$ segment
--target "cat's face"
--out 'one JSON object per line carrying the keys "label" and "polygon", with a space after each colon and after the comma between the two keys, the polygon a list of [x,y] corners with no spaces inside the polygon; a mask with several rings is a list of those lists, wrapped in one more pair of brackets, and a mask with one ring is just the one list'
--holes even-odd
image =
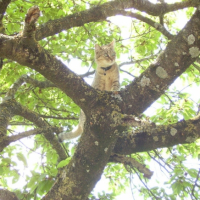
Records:
{"label": "cat's face", "polygon": [[101,67],[107,67],[115,63],[116,55],[115,51],[114,50],[114,46],[115,42],[114,41],[109,44],[101,47],[97,44],[95,46],[95,57],[97,65]]}

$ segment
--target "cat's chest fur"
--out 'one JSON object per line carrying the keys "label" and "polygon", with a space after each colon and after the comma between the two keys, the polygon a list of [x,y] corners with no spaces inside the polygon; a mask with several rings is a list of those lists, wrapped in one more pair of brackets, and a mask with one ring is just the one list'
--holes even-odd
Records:
{"label": "cat's chest fur", "polygon": [[96,69],[95,77],[93,81],[92,86],[97,89],[109,91],[119,90],[119,72],[118,67],[116,63],[115,63],[111,65],[106,67],[97,66],[97,71]]}

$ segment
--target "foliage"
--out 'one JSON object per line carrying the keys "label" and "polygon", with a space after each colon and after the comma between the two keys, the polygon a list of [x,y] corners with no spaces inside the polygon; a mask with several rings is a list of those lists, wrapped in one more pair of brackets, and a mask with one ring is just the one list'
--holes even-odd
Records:
{"label": "foliage", "polygon": [[[126,17],[127,23],[118,17],[111,17],[105,21],[92,22],[80,27],[75,27],[39,41],[40,45],[60,59],[70,67],[72,71],[82,74],[95,69],[94,58],[94,44],[98,43],[101,45],[106,44],[115,39],[116,43],[117,63],[131,62],[131,65],[121,65],[121,82],[123,88],[134,79],[129,73],[136,77],[148,68],[149,64],[154,62],[159,52],[165,49],[168,39],[148,24]],[[200,152],[199,139],[195,143],[154,150],[149,152],[133,154],[133,157],[151,169],[154,173],[152,180],[147,180],[136,170],[127,171],[122,164],[109,163],[104,171],[104,175],[109,182],[109,190],[93,193],[88,197],[92,199],[115,199],[129,187],[129,181],[135,199],[191,199],[200,197],[199,182],[199,165],[198,156]],[[42,135],[37,135],[19,141],[5,148],[0,157],[0,186],[15,191],[20,199],[39,199],[51,189],[59,169],[68,164],[76,149],[77,141],[66,142],[64,145],[70,156],[66,160],[58,161],[58,156],[49,143]],[[199,86],[200,78],[198,69],[191,66],[171,86],[145,113],[155,124],[171,124],[183,119],[187,120],[195,116],[199,110],[199,95],[195,92]],[[71,130],[78,122],[78,117],[80,110],[74,102],[59,89],[55,87],[40,88],[39,88],[25,82],[15,94],[16,101],[38,114],[53,126],[64,127],[65,130]],[[8,36],[22,31],[25,14],[30,7],[37,4],[43,14],[39,19],[38,24],[42,24],[50,20],[58,19],[67,15],[85,10],[97,5],[99,1],[68,0],[48,1],[33,0],[28,1],[18,0],[10,3],[3,20]],[[40,73],[5,58],[3,68],[0,72],[0,103],[13,83],[25,74],[39,81],[46,80]],[[166,25],[170,32],[175,34],[181,29],[176,22],[178,17],[190,18],[194,10],[192,7],[185,10],[178,11],[175,16],[172,12],[166,16]],[[30,129],[34,126],[30,122],[19,116],[15,116],[10,123],[8,134],[13,135]],[[155,17],[147,16],[153,20],[159,20]],[[91,79],[87,77],[84,79],[90,83]]]}

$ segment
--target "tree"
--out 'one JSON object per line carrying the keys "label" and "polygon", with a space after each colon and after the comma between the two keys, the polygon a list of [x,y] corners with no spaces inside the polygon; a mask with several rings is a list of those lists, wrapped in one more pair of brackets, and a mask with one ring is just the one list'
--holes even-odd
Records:
{"label": "tree", "polygon": [[[200,150],[198,140],[200,136],[199,96],[197,91],[195,102],[189,94],[173,83],[176,79],[180,85],[184,83],[192,91],[192,86],[199,87],[200,21],[200,2],[196,0],[177,1],[171,4],[160,1],[154,4],[147,0],[143,1],[138,0],[88,1],[81,0],[57,1],[20,1],[1,0],[0,5],[0,115],[0,145],[1,155],[0,172],[1,176],[0,183],[2,187],[0,194],[1,199],[67,199],[71,200],[82,199],[112,199],[127,186],[129,173],[134,177],[138,177],[143,186],[133,180],[134,188],[138,189],[144,199],[172,199],[181,198],[198,199],[200,183],[199,181],[200,169],[194,166],[187,167],[185,160],[197,159]],[[116,49],[121,75],[121,90],[117,92],[110,92],[95,90],[82,79],[94,74],[94,43],[102,45],[111,42],[114,38],[116,42]],[[56,134],[60,133],[63,129],[68,130],[78,123],[79,107],[83,110],[86,116],[85,129],[77,144],[72,142],[59,143]],[[9,179],[14,183],[18,183],[22,175],[18,167],[20,161],[26,166],[31,164],[27,157],[33,152],[39,152],[42,160],[37,160],[35,168],[24,179],[25,183],[23,188],[12,190]],[[163,186],[155,183],[151,187],[148,180],[152,175],[151,162],[158,163],[160,167],[167,175],[167,180]],[[112,194],[102,193],[97,197],[91,192],[103,173],[110,181]],[[75,58],[81,60],[81,65],[89,68],[85,74],[77,75],[68,68],[68,63]],[[130,30],[126,27],[119,26],[111,21],[119,15],[124,16],[124,20],[131,20],[132,25]],[[184,26],[181,30],[177,23],[179,15],[188,19]],[[154,103],[158,106],[148,118],[144,112]],[[80,68],[77,61],[73,68]],[[128,38],[123,35],[123,31],[129,34]],[[31,136],[31,140],[23,139]]]}

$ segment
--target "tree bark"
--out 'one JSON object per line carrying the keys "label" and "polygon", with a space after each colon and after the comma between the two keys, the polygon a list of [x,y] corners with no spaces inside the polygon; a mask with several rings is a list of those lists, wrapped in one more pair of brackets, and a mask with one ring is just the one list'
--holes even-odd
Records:
{"label": "tree bark", "polygon": [[3,200],[19,200],[14,192],[10,192],[10,191],[4,189],[0,189],[0,199]]}
{"label": "tree bark", "polygon": [[[187,121],[182,121],[171,127],[160,126],[156,129],[146,130],[135,135],[125,136],[119,136],[126,128],[123,123],[123,119],[124,115],[138,115],[143,112],[156,100],[160,97],[174,80],[179,76],[193,63],[200,53],[200,42],[199,38],[200,32],[200,13],[198,9],[195,13],[185,27],[168,44],[165,51],[158,57],[157,62],[149,66],[149,68],[124,89],[117,93],[116,92],[98,91],[88,85],[78,76],[71,71],[59,60],[46,51],[35,41],[33,37],[25,38],[19,35],[15,36],[7,36],[0,34],[0,57],[10,59],[37,71],[63,91],[67,95],[73,99],[75,103],[82,108],[87,118],[85,123],[84,132],[74,155],[70,163],[59,172],[54,185],[47,195],[42,199],[67,199],[72,200],[79,199],[83,200],[87,198],[96,183],[100,178],[112,152],[125,154],[153,149],[167,145],[171,146],[181,141],[184,143],[193,141],[199,137],[199,118]],[[158,10],[163,5],[155,6],[147,1],[121,1],[117,0],[75,15],[70,17],[78,17],[77,24],[72,24],[65,29],[75,26],[79,26],[90,21],[103,20],[110,11],[110,16],[115,14],[113,5],[124,8],[122,9],[133,7],[139,10],[145,10],[148,14],[157,15],[167,12],[190,5],[195,1],[189,1],[177,3],[172,6],[164,4],[163,10]],[[48,126],[48,123],[39,118],[35,113],[29,113],[25,108],[12,110],[12,105],[10,105],[10,110],[3,107],[12,102],[12,95],[10,95],[11,99],[6,99],[4,103],[0,105],[0,112],[7,116],[0,118],[1,135],[5,135],[6,129],[9,121],[13,113],[20,115],[29,120],[34,122],[38,127],[44,126]],[[59,145],[54,136],[45,135],[49,141],[53,140],[51,144],[55,148]],[[36,34],[37,40],[49,36],[40,30]],[[85,20],[89,12],[94,18]],[[45,31],[48,32],[48,26],[46,23]],[[58,32],[64,29],[58,26]],[[158,133],[163,133],[161,137]],[[67,24],[70,22],[65,19]],[[151,136],[147,135],[152,132]],[[192,36],[193,40],[189,40]],[[169,140],[173,137],[173,141]],[[51,32],[50,34],[56,34]],[[126,146],[130,149],[129,151]]]}

